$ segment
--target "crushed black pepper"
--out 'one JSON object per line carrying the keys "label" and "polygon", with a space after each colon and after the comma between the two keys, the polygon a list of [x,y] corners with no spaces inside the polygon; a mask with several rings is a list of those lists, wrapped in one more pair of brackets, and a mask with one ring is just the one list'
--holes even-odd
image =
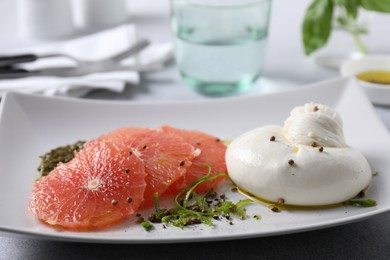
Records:
{"label": "crushed black pepper", "polygon": [[[227,196],[223,193],[219,194],[213,189],[206,191],[205,195],[201,196],[189,189],[186,194],[177,195],[174,200],[176,205],[174,208],[168,209],[160,208],[158,201],[158,195],[156,192],[154,199],[156,211],[147,218],[152,223],[167,223],[177,227],[183,228],[186,226],[194,225],[203,223],[208,225],[212,225],[212,219],[217,220],[224,218],[228,221],[232,221],[233,215],[242,220],[246,219],[246,211],[245,206],[253,202],[252,200],[248,199],[240,200],[239,202],[235,203],[225,200]],[[199,178],[197,183],[193,183],[190,187],[195,187],[208,178],[214,178],[207,176]],[[182,195],[185,198],[181,199]],[[219,174],[222,176],[226,174]]]}

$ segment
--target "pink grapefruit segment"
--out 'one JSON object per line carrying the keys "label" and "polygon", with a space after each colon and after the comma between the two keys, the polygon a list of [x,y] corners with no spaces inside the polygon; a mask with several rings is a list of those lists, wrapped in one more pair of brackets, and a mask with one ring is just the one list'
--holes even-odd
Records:
{"label": "pink grapefruit segment", "polygon": [[143,201],[141,207],[150,206],[153,202],[153,197],[156,192],[161,196],[168,188],[172,184],[186,174],[186,170],[192,163],[193,158],[197,156],[197,152],[192,145],[179,136],[152,129],[132,127],[128,127],[115,130],[106,135],[99,137],[99,140],[103,140],[112,143],[116,145],[120,145],[127,148],[132,155],[141,159],[144,164],[146,174],[146,187]]}
{"label": "pink grapefruit segment", "polygon": [[179,137],[174,135],[162,133],[161,131],[151,130],[140,135],[132,142],[133,153],[137,156],[144,162],[145,170],[147,174],[145,180],[147,184],[144,196],[144,201],[141,206],[142,207],[152,205],[155,192],[157,192],[160,196],[165,193],[169,186],[185,175],[187,170],[191,165],[194,158],[198,155],[194,147]]}
{"label": "pink grapefruit segment", "polygon": [[138,208],[142,200],[146,185],[145,180],[146,175],[142,161],[134,156],[129,156],[128,150],[112,144],[95,140],[88,142],[72,161],[58,166],[48,175],[35,183],[34,193],[29,208],[41,220],[49,224],[72,230],[84,230],[99,229],[116,223],[134,213]]}
{"label": "pink grapefruit segment", "polygon": [[148,128],[136,127],[124,127],[112,131],[107,134],[101,136],[97,139],[99,140],[111,143],[118,145],[121,145],[125,147],[130,147],[137,135],[150,131],[150,129]]}
{"label": "pink grapefruit segment", "polygon": [[[226,145],[217,137],[198,131],[185,130],[168,126],[163,126],[160,128],[163,133],[179,136],[184,139],[184,141],[188,142],[201,151],[199,156],[192,160],[192,164],[189,168],[186,174],[170,187],[170,191],[174,193],[178,192],[199,178],[206,175],[209,172],[209,166],[211,170],[210,175],[214,175],[218,173],[227,173],[227,170],[225,160]],[[202,183],[197,187],[196,191],[202,192],[218,186],[218,184],[225,178],[219,178],[212,181]]]}

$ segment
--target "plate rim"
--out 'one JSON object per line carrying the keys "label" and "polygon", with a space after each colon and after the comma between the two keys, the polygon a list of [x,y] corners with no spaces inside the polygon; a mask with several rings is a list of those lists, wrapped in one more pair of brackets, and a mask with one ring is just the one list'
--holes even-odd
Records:
{"label": "plate rim", "polygon": [[[90,237],[73,235],[65,236],[61,236],[56,233],[36,233],[19,229],[11,229],[0,226],[0,231],[12,235],[18,235],[47,240],[70,242],[96,243],[119,244],[160,244],[183,243],[192,243],[194,242],[199,243],[203,242],[224,241],[240,239],[260,238],[265,237],[293,234],[324,229],[362,221],[374,216],[380,215],[390,211],[390,206],[376,210],[348,217],[346,219],[342,218],[336,219],[333,221],[329,221],[323,224],[319,225],[316,223],[301,226],[297,226],[293,228],[282,230],[273,231],[271,230],[261,233],[252,232],[243,234],[218,235],[214,235],[203,237],[196,236],[167,238],[155,238],[151,237],[145,238],[122,238]],[[88,231],[85,233],[93,233],[93,231]],[[85,232],[81,232],[78,234],[82,234]]]}

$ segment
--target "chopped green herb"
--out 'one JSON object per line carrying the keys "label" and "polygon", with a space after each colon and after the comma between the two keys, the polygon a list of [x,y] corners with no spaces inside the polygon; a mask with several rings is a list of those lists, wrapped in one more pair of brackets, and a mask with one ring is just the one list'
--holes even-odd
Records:
{"label": "chopped green herb", "polygon": [[261,216],[256,214],[257,215],[253,215],[253,218],[257,219],[255,220],[260,220],[261,218]]}
{"label": "chopped green herb", "polygon": [[376,171],[372,173],[372,176],[378,176],[380,174]]}
{"label": "chopped green herb", "polygon": [[210,176],[210,168],[209,173],[193,182],[187,187],[178,193],[174,200],[175,207],[170,209],[162,209],[158,202],[158,194],[155,193],[154,198],[154,202],[156,210],[154,214],[149,217],[149,221],[153,223],[167,223],[180,228],[190,225],[199,224],[213,225],[212,218],[219,220],[221,215],[228,219],[233,215],[237,216],[241,219],[245,219],[246,215],[246,211],[245,206],[253,201],[249,199],[242,200],[235,204],[233,202],[225,200],[225,195],[221,194],[217,199],[217,193],[213,190],[209,190],[203,197],[195,192],[195,188],[202,183],[206,181],[210,181],[222,177],[227,177],[227,174],[221,173]]}
{"label": "chopped green herb", "polygon": [[148,221],[145,221],[141,223],[141,225],[146,231],[150,231],[150,230],[154,229],[154,227],[152,223]]}
{"label": "chopped green herb", "polygon": [[156,211],[160,211],[160,208],[158,200],[158,192],[155,192],[154,197],[154,203]]}
{"label": "chopped green herb", "polygon": [[346,204],[349,205],[360,207],[372,207],[377,205],[377,202],[375,200],[369,199],[362,200],[360,199],[354,199],[347,201]]}
{"label": "chopped green herb", "polygon": [[233,210],[233,213],[241,218],[246,216],[246,208],[243,208],[253,202],[252,200],[248,199],[243,199],[245,200],[240,200],[235,206]]}
{"label": "chopped green herb", "polygon": [[51,150],[40,157],[41,161],[39,166],[37,170],[39,171],[40,175],[38,179],[44,176],[46,176],[60,163],[64,163],[68,162],[74,158],[76,152],[80,151],[83,147],[85,143],[85,141],[78,141],[76,143],[64,146],[61,146]]}
{"label": "chopped green herb", "polygon": [[231,213],[237,216],[241,219],[245,219],[246,215],[246,210],[244,207],[249,204],[253,202],[252,200],[248,199],[243,199],[245,200],[241,200],[236,204],[230,201],[226,201],[221,204],[221,205],[216,207],[215,210],[216,213],[225,215],[230,215]]}
{"label": "chopped green herb", "polygon": [[220,214],[227,215],[234,210],[235,204],[233,202],[229,201],[224,201],[220,206],[216,206],[214,209],[217,214],[220,215]]}

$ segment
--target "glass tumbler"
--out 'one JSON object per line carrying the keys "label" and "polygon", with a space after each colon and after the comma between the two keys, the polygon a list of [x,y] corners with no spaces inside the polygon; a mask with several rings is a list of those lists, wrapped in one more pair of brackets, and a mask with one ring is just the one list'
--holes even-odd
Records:
{"label": "glass tumbler", "polygon": [[171,0],[171,14],[173,30],[175,35],[175,55],[180,74],[184,81],[198,91],[204,94],[214,96],[227,95],[247,90],[262,73],[264,65],[264,60],[270,13],[271,0]]}

